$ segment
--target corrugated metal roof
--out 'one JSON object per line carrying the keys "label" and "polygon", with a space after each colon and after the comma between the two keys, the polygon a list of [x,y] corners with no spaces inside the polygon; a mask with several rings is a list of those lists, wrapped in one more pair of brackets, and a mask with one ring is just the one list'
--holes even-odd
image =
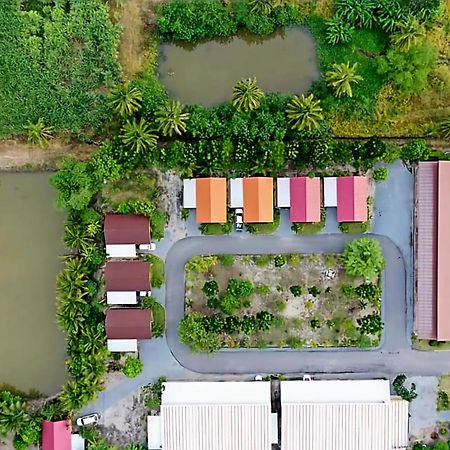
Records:
{"label": "corrugated metal roof", "polygon": [[105,244],[146,244],[150,243],[150,223],[148,218],[141,215],[127,214],[123,215],[119,214],[107,214],[105,218],[104,226]]}
{"label": "corrugated metal roof", "polygon": [[337,207],[337,177],[323,177],[324,195],[324,207]]}
{"label": "corrugated metal roof", "polygon": [[284,177],[277,177],[277,208],[288,208],[291,206],[290,187],[290,178]]}
{"label": "corrugated metal roof", "polygon": [[230,196],[230,208],[243,208],[243,178],[235,178],[229,180]]}
{"label": "corrugated metal roof", "polygon": [[167,450],[271,450],[271,422],[270,383],[266,382],[191,382],[175,383],[165,383],[162,398],[161,412],[162,424],[162,449]]}
{"label": "corrugated metal roof", "polygon": [[290,220],[292,222],[308,222],[312,223],[316,222],[320,222],[320,208],[321,204],[320,179],[316,177],[315,178],[303,177],[294,177],[290,179],[290,195],[291,199]]}
{"label": "corrugated metal roof", "polygon": [[388,403],[330,403],[282,404],[281,450],[383,450],[404,449],[408,448],[408,402],[401,400],[394,400]]}
{"label": "corrugated metal roof", "polygon": [[438,166],[438,178],[437,233],[437,307],[437,341],[450,340],[450,278],[448,273],[450,266],[450,206],[449,202],[450,198],[450,162],[446,161],[439,161]]}
{"label": "corrugated metal roof", "polygon": [[415,319],[415,330],[419,338],[428,339],[436,339],[436,308],[436,284],[437,220],[437,184],[438,166],[437,162],[420,162],[416,174],[416,228],[417,232],[416,243],[416,284]]}
{"label": "corrugated metal roof", "polygon": [[337,177],[337,218],[338,222],[364,222],[368,220],[367,210],[368,182],[366,177],[345,176],[345,177]]}
{"label": "corrugated metal roof", "polygon": [[104,271],[106,291],[150,291],[150,276],[149,271],[150,267],[149,263],[141,261],[107,261]]}
{"label": "corrugated metal roof", "polygon": [[225,223],[227,220],[227,184],[225,178],[200,178],[196,180],[196,223]]}
{"label": "corrugated metal roof", "polygon": [[194,179],[184,179],[183,182],[183,208],[190,209],[192,209],[196,208],[196,180]]}
{"label": "corrugated metal roof", "polygon": [[127,308],[121,309],[120,308],[107,310],[105,324],[107,339],[150,339],[152,335],[151,332],[151,325],[152,315],[151,310],[145,309],[139,309]]}
{"label": "corrugated metal roof", "polygon": [[273,222],[273,179],[268,177],[252,177],[243,179],[244,214],[244,223],[264,223]]}

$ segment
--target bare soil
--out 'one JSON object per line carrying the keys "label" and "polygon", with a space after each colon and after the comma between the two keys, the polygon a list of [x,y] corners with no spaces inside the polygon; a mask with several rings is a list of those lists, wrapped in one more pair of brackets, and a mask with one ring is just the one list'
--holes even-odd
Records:
{"label": "bare soil", "polygon": [[[224,335],[224,346],[274,346],[283,347],[295,341],[294,345],[307,347],[356,346],[354,341],[358,341],[360,334],[357,330],[357,319],[365,315],[380,311],[369,304],[362,308],[358,299],[345,297],[341,289],[344,284],[349,284],[355,287],[362,283],[363,279],[347,276],[338,255],[299,255],[300,263],[289,264],[289,256],[285,256],[288,262],[282,267],[275,267],[272,254],[269,261],[263,261],[268,257],[254,256],[236,256],[233,266],[225,267],[219,262],[204,273],[186,272],[186,289],[187,311],[196,311],[207,315],[217,312],[208,307],[202,288],[205,282],[214,279],[219,284],[220,294],[225,291],[230,278],[250,280],[256,289],[250,300],[250,306],[241,308],[237,311],[236,315],[254,314],[261,310],[269,311],[279,319],[270,331],[255,333],[249,340],[240,336],[235,339]],[[289,288],[296,285],[302,287],[302,294],[296,297]],[[327,279],[325,273],[328,268],[336,272],[335,278]],[[374,335],[366,345],[378,345],[378,339]],[[319,328],[313,329],[310,322],[316,318],[320,324]],[[310,289],[315,287],[320,292],[314,294]]]}

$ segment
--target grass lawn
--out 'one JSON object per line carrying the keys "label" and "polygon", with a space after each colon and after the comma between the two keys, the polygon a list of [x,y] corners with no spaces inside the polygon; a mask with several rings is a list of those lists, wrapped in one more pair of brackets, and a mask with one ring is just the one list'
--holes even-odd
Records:
{"label": "grass lawn", "polygon": [[442,342],[435,341],[422,339],[417,339],[414,335],[412,339],[413,346],[415,349],[423,351],[449,350],[450,348],[450,341]]}
{"label": "grass lawn", "polygon": [[246,231],[252,234],[270,234],[276,231],[280,224],[280,213],[279,209],[275,209],[274,214],[274,221],[269,223],[259,223],[245,224]]}
{"label": "grass lawn", "polygon": [[[379,345],[379,334],[364,335],[358,330],[357,319],[370,314],[380,314],[380,302],[371,303],[361,301],[352,289],[363,283],[362,279],[348,276],[345,272],[339,255],[270,255],[236,256],[224,264],[220,257],[195,258],[195,264],[188,262],[186,269],[186,313],[197,312],[204,315],[211,315],[220,311],[208,306],[206,297],[202,289],[206,281],[214,280],[218,283],[219,296],[225,292],[230,278],[250,281],[254,288],[253,294],[243,302],[243,306],[237,309],[234,315],[238,317],[250,316],[262,311],[267,311],[275,316],[274,325],[267,331],[257,331],[247,336],[241,332],[231,335],[221,332],[220,336],[222,347],[314,347],[370,347]],[[323,273],[328,269],[334,270],[337,275],[332,279],[327,279]],[[372,280],[375,284],[379,280]]]}
{"label": "grass lawn", "polygon": [[450,404],[449,400],[450,394],[450,374],[445,374],[440,376],[438,390],[437,405],[436,409],[439,411],[450,410]]}
{"label": "grass lawn", "polygon": [[154,337],[160,337],[164,335],[165,327],[165,310],[163,306],[159,303],[155,301],[152,307],[153,320],[152,329]]}
{"label": "grass lawn", "polygon": [[149,254],[151,255],[147,255],[147,261],[151,264],[150,273],[151,286],[158,288],[162,287],[165,281],[165,273],[164,262],[161,258],[153,254]]}
{"label": "grass lawn", "polygon": [[317,223],[293,223],[291,228],[296,234],[307,235],[315,234],[321,231],[325,227],[326,219],[326,212],[325,208],[321,208],[321,221]]}

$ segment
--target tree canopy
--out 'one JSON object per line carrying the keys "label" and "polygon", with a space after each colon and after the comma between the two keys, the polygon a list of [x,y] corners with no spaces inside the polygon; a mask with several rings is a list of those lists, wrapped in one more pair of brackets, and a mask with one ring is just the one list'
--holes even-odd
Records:
{"label": "tree canopy", "polygon": [[371,279],[379,274],[384,267],[384,259],[381,246],[377,240],[366,238],[360,238],[347,243],[343,255],[343,260],[345,269],[348,274],[354,276],[361,276],[367,279]]}

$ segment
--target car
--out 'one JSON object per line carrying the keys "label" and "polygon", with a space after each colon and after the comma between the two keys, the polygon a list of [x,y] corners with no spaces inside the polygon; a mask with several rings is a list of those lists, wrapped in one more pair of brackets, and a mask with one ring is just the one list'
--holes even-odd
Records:
{"label": "car", "polygon": [[79,426],[90,426],[95,425],[99,422],[100,418],[100,414],[95,413],[83,416],[77,418],[76,423]]}
{"label": "car", "polygon": [[138,248],[140,253],[145,253],[155,251],[156,247],[156,245],[155,243],[151,243],[149,244],[140,244]]}
{"label": "car", "polygon": [[312,381],[312,376],[308,374],[304,374],[306,375],[303,375],[303,381]]}
{"label": "car", "polygon": [[235,211],[235,228],[237,232],[242,232],[243,230],[243,212],[242,208],[237,208]]}

